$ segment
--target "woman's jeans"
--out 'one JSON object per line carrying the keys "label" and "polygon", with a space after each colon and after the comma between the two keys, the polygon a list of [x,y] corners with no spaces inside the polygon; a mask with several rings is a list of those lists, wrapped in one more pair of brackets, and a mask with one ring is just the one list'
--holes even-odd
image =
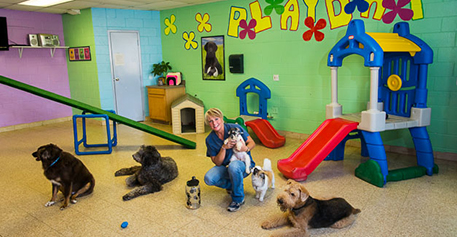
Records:
{"label": "woman's jeans", "polygon": [[233,202],[241,203],[244,199],[244,188],[243,179],[249,175],[245,172],[246,168],[245,162],[239,160],[231,161],[227,167],[223,166],[215,166],[208,171],[205,175],[204,180],[207,185],[212,186],[216,186],[228,190],[232,190],[231,196]]}

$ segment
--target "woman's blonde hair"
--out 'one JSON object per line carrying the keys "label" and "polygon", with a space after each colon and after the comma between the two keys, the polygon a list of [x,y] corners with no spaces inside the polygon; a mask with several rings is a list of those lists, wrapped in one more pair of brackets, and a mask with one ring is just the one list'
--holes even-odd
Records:
{"label": "woman's blonde hair", "polygon": [[208,110],[207,110],[205,114],[205,124],[208,124],[208,117],[216,117],[222,119],[223,122],[223,114],[221,110],[217,108],[212,108]]}

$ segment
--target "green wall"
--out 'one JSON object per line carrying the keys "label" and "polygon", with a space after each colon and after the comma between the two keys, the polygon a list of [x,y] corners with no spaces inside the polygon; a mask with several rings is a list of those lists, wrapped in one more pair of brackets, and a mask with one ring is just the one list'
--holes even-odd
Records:
{"label": "green wall", "polygon": [[[328,25],[322,30],[325,36],[320,43],[313,38],[306,42],[302,36],[309,29],[304,23],[307,14],[311,12],[304,3],[313,1],[284,1],[282,5],[293,2],[298,4],[299,13],[298,30],[290,30],[290,19],[286,30],[281,29],[280,17],[274,10],[271,15],[272,28],[257,32],[254,39],[228,36],[230,21],[241,16],[237,14],[230,18],[231,7],[246,9],[248,23],[253,18],[250,4],[260,4],[262,17],[266,17],[263,11],[269,4],[264,1],[231,0],[176,9],[161,11],[162,44],[163,60],[170,61],[174,71],[181,71],[186,82],[186,91],[202,100],[206,109],[219,106],[228,117],[239,116],[239,101],[235,93],[237,86],[246,79],[254,77],[262,81],[270,88],[272,95],[268,103],[268,112],[274,117],[270,122],[278,130],[310,134],[325,120],[325,105],[330,103],[330,70],[327,66],[328,52],[339,39],[345,35],[347,26],[330,29],[330,14],[326,4],[335,11],[335,15],[346,15],[336,1],[318,1],[315,11],[317,20],[324,19]],[[411,32],[429,44],[434,51],[434,63],[430,65],[428,76],[428,106],[432,108],[432,121],[428,129],[435,151],[457,153],[457,91],[456,82],[457,72],[456,45],[457,13],[453,9],[457,9],[457,1],[422,1],[413,0],[414,4],[421,4],[423,11],[416,11],[413,20],[409,21]],[[345,59],[339,71],[339,103],[343,105],[343,113],[353,113],[365,110],[369,97],[369,69],[364,67],[362,57],[355,55]],[[201,37],[225,35],[225,59],[227,66],[229,54],[244,54],[244,74],[225,73],[225,81],[202,80]],[[402,20],[397,15],[393,23],[387,24],[379,19],[374,19],[374,6],[367,18],[362,18],[356,9],[351,19],[364,19],[366,32],[392,32],[393,24]],[[408,129],[382,132],[384,142],[391,145],[409,147],[414,147]],[[198,32],[197,13],[208,14],[211,31]],[[170,21],[172,14],[177,18],[173,24],[177,29],[176,33],[165,34],[165,29],[169,27],[164,21]],[[196,49],[192,48],[186,49],[186,40],[192,31],[195,35]],[[279,74],[279,81],[273,81],[273,74]],[[255,102],[250,102],[249,111],[254,110]]]}
{"label": "green wall", "polygon": [[[92,14],[91,9],[81,10],[81,15],[75,15],[63,14],[62,17],[65,39],[66,45],[71,47],[90,46],[91,54],[91,61],[69,61],[69,57],[67,57],[68,73],[71,92],[71,98],[91,105],[96,107],[100,107],[100,98],[98,76],[95,49],[96,51],[95,45],[92,21]],[[73,109],[73,113],[79,113],[77,109]]]}

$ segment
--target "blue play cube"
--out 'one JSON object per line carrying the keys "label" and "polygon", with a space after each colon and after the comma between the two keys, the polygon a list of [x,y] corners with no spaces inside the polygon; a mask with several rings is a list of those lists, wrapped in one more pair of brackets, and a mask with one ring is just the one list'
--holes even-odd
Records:
{"label": "blue play cube", "polygon": [[[108,115],[104,114],[86,114],[86,111],[83,111],[81,115],[73,115],[74,144],[75,148],[75,153],[78,155],[106,154],[110,154],[112,151],[112,147],[117,146],[117,138],[116,123],[117,122],[113,121],[113,135],[111,136],[110,128],[109,119]],[[87,144],[86,122],[86,118],[101,118],[105,119],[106,125],[107,143],[97,144]],[[107,150],[87,151],[79,151],[79,147],[82,143],[84,147],[89,148],[103,147],[107,147]],[[82,118],[82,139],[78,140],[77,118]],[[107,111],[115,114],[115,111],[111,110],[107,110]]]}

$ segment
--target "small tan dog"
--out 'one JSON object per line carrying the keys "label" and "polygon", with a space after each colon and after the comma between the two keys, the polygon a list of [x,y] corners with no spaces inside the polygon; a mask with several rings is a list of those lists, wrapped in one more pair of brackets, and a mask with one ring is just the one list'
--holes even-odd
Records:
{"label": "small tan dog", "polygon": [[268,189],[268,187],[275,188],[275,179],[273,171],[272,172],[271,161],[267,158],[265,158],[263,168],[259,166],[255,166],[252,170],[252,185],[254,189],[256,192],[256,198],[261,202],[263,202],[266,192]]}
{"label": "small tan dog", "polygon": [[352,224],[356,218],[355,214],[360,213],[360,209],[353,208],[347,201],[342,198],[335,198],[328,200],[320,200],[312,198],[303,185],[293,180],[288,180],[287,185],[284,191],[278,195],[277,202],[281,210],[286,214],[264,221],[261,225],[263,229],[269,229],[289,225],[295,227],[285,231],[276,233],[271,236],[309,236],[308,228],[321,228],[325,227],[338,228],[343,228]]}

